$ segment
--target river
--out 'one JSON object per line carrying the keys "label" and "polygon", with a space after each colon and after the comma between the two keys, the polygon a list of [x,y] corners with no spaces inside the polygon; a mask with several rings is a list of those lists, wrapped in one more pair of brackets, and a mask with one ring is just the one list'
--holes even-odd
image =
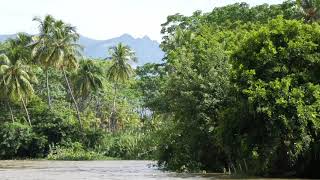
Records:
{"label": "river", "polygon": [[0,161],[0,180],[128,180],[192,180],[207,180],[226,179],[228,178],[220,175],[205,175],[208,177],[197,175],[183,174],[164,172],[157,169],[154,162],[150,161],[74,161],[51,161],[41,160],[39,161]]}

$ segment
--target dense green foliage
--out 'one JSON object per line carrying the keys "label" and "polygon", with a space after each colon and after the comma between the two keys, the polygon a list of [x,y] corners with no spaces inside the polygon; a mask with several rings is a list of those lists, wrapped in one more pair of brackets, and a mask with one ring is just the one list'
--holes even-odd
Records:
{"label": "dense green foliage", "polygon": [[151,150],[155,144],[144,144],[144,140],[148,135],[148,130],[142,121],[139,111],[140,106],[139,93],[136,89],[136,82],[133,77],[134,73],[129,61],[135,60],[133,51],[127,46],[121,44],[111,48],[112,61],[107,61],[100,59],[86,59],[81,56],[81,47],[77,44],[79,36],[74,27],[48,15],[44,19],[34,18],[40,25],[40,33],[34,37],[19,32],[16,38],[9,39],[0,45],[0,121],[1,147],[0,159],[31,158],[45,158],[60,160],[84,160],[105,159],[109,156],[129,159],[142,158],[140,154],[147,158],[153,157]]}
{"label": "dense green foliage", "polygon": [[70,145],[69,144],[67,148],[65,147],[58,146],[54,147],[51,147],[50,152],[47,158],[50,160],[70,160],[74,161],[83,160],[108,160],[112,159],[105,156],[104,155],[104,154],[96,152],[97,151],[88,151],[84,149],[82,144],[77,142]]}
{"label": "dense green foliage", "polygon": [[29,126],[17,123],[5,123],[1,125],[1,143],[0,147],[1,151],[0,157],[2,158],[6,158],[21,157],[19,158],[28,157],[36,157],[44,153],[45,149],[46,139],[42,136],[35,134]]}
{"label": "dense green foliage", "polygon": [[313,149],[319,147],[319,112],[320,108],[319,99],[320,88],[318,79],[320,67],[319,60],[319,34],[320,26],[317,24],[308,25],[297,21],[285,21],[279,18],[256,30],[252,31],[250,36],[246,37],[242,46],[233,54],[237,73],[236,83],[240,94],[239,100],[243,102],[248,109],[240,112],[240,113],[246,116],[233,121],[233,125],[238,124],[245,127],[245,129],[239,128],[232,130],[239,135],[229,140],[234,142],[243,143],[245,150],[237,152],[238,156],[248,156],[252,151],[256,153],[256,156],[250,155],[253,164],[259,172],[262,169],[267,172],[288,171],[295,169],[300,170],[306,168],[313,158],[307,156],[314,156],[318,153]]}
{"label": "dense green foliage", "polygon": [[169,17],[162,30],[164,37],[161,45],[166,54],[163,64],[148,64],[136,70],[139,76],[138,85],[143,97],[145,108],[152,112],[153,117],[160,117],[167,126],[162,128],[158,133],[162,137],[159,141],[158,148],[159,164],[165,168],[181,171],[222,171],[223,168],[236,174],[271,176],[293,176],[320,177],[316,165],[320,162],[319,155],[320,139],[319,135],[320,121],[319,92],[320,44],[319,37],[320,27],[317,22],[317,16],[313,16],[309,21],[304,5],[297,6],[295,2],[289,1],[279,5],[262,5],[251,8],[245,3],[230,5],[215,9],[209,13],[195,12],[192,16],[188,17],[178,14]]}

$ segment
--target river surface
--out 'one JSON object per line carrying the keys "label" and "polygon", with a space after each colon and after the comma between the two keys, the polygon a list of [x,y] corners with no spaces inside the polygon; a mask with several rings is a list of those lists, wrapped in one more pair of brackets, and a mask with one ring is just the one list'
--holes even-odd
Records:
{"label": "river surface", "polygon": [[217,180],[228,179],[225,176],[217,174],[208,175],[204,176],[173,173],[160,171],[155,167],[155,163],[151,161],[76,161],[44,161],[0,161],[0,180],[128,180],[192,180]]}

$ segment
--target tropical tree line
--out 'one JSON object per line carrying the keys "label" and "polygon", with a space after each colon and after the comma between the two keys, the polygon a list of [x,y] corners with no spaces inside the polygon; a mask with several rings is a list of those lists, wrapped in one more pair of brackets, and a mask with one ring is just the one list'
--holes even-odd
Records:
{"label": "tropical tree line", "polygon": [[[39,22],[39,35],[31,36],[21,33],[16,36],[18,38],[10,39],[3,43],[1,51],[1,87],[2,91],[1,96],[6,98],[9,109],[11,109],[10,103],[17,103],[21,102],[26,114],[26,118],[30,126],[32,124],[29,112],[27,106],[35,91],[33,86],[38,83],[34,70],[41,68],[45,75],[45,83],[48,108],[52,109],[54,100],[51,94],[50,72],[53,71],[61,72],[64,79],[67,92],[75,110],[77,119],[80,127],[82,127],[81,113],[79,107],[79,101],[83,103],[90,95],[102,89],[102,79],[103,73],[114,85],[113,104],[111,116],[110,115],[112,131],[117,129],[116,120],[116,107],[117,87],[119,82],[124,83],[133,75],[133,71],[129,63],[136,60],[134,53],[128,46],[121,44],[109,49],[112,60],[110,67],[103,69],[99,68],[96,63],[91,60],[82,60],[82,47],[78,44],[79,36],[74,27],[59,20],[55,19],[49,15],[43,19],[35,18],[33,20]],[[74,77],[71,81],[71,73],[75,73]],[[15,115],[11,113],[12,122]]]}
{"label": "tropical tree line", "polygon": [[319,135],[320,115],[319,96],[320,90],[319,77],[320,63],[319,51],[320,43],[319,38],[320,27],[318,22],[319,16],[319,0],[309,1],[287,1],[277,5],[269,5],[265,4],[250,8],[247,3],[239,3],[217,8],[208,13],[194,12],[193,16],[173,15],[168,17],[167,22],[162,25],[163,40],[161,46],[165,53],[164,63],[160,64],[148,64],[137,69],[137,74],[140,79],[138,83],[143,96],[144,105],[152,111],[154,119],[160,119],[167,125],[158,131],[161,138],[158,145],[158,151],[159,165],[168,169],[182,171],[196,171],[227,172],[225,173],[265,176],[286,176],[319,177],[317,165],[320,161],[319,157],[320,140]]}
{"label": "tropical tree line", "polygon": [[136,61],[135,53],[126,45],[120,43],[106,51],[111,60],[86,58],[82,56],[82,48],[79,44],[79,35],[73,26],[48,15],[42,19],[37,17],[33,19],[39,23],[39,33],[33,36],[23,33],[19,33],[14,37],[0,43],[0,141],[0,159],[33,158],[43,158],[48,156],[52,159],[69,159],[99,159],[108,156],[113,156],[119,158],[140,158],[149,156],[148,152],[151,145],[146,145],[145,149],[138,148],[146,137],[141,135],[150,127],[141,121],[140,111],[141,103],[139,99],[139,93],[135,89],[134,71],[130,65]]}

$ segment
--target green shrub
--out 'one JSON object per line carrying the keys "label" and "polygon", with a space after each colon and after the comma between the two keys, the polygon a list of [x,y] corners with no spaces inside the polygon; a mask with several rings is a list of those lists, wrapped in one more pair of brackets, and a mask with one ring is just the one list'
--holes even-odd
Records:
{"label": "green shrub", "polygon": [[123,159],[154,159],[154,158],[153,154],[155,149],[155,145],[152,143],[148,143],[151,139],[147,133],[143,132],[136,132],[128,131],[126,132],[120,132],[113,134],[107,134],[104,139],[100,147],[99,146],[99,151],[104,152],[106,156],[115,157]]}
{"label": "green shrub", "polygon": [[22,124],[18,123],[5,123],[0,125],[0,159],[10,159],[19,157],[22,158],[28,157],[31,158],[42,157],[44,153],[47,142],[46,138],[42,136],[39,136],[33,132],[31,128],[27,125]]}
{"label": "green shrub", "polygon": [[52,147],[49,154],[47,158],[50,160],[72,160],[76,161],[85,160],[105,160],[114,159],[104,156],[103,154],[93,151],[88,151],[84,149],[81,143],[77,142],[76,143],[72,143],[69,147],[58,146]]}
{"label": "green shrub", "polygon": [[36,113],[38,114],[34,114],[33,124],[33,128],[36,133],[45,136],[48,140],[48,144],[57,144],[63,142],[69,142],[79,138],[78,137],[80,129],[75,125],[75,124],[72,120],[63,118],[62,116],[51,111],[43,111]]}
{"label": "green shrub", "polygon": [[107,156],[116,157],[126,159],[132,159],[135,157],[135,153],[137,144],[137,137],[130,134],[119,133],[117,134],[110,134],[106,136],[102,145],[105,152]]}
{"label": "green shrub", "polygon": [[93,148],[100,143],[101,143],[104,136],[104,131],[100,129],[94,130],[89,128],[85,128],[81,129],[76,122],[72,119],[68,119],[56,113],[49,111],[44,111],[37,114],[35,120],[34,118],[34,123],[33,127],[34,131],[38,134],[46,137],[48,141],[48,148],[50,144],[51,145],[64,144],[72,142],[80,142],[86,145],[86,148]]}
{"label": "green shrub", "polygon": [[102,144],[106,133],[104,130],[100,129],[95,129],[85,128],[87,129],[83,129],[83,131],[80,131],[80,135],[77,137],[77,141],[82,142],[83,145],[85,145],[85,148],[89,149],[93,149]]}

